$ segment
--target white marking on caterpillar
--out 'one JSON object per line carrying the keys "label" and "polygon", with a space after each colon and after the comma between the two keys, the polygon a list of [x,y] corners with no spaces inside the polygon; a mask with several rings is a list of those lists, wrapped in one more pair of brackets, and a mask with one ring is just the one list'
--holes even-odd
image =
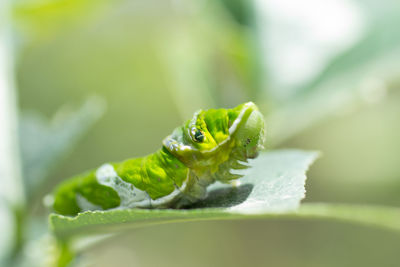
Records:
{"label": "white marking on caterpillar", "polygon": [[87,200],[85,197],[78,193],[76,195],[76,200],[79,207],[82,211],[100,210],[103,210],[101,206],[96,205]]}
{"label": "white marking on caterpillar", "polygon": [[[134,187],[134,185],[123,180],[119,177],[112,165],[107,163],[99,167],[96,172],[96,178],[99,184],[110,187],[116,191],[120,198],[120,206],[116,208],[135,208],[164,207],[168,205],[168,203],[174,201],[178,197],[186,190],[188,180],[188,176],[183,183],[181,187],[177,187],[174,191],[167,195],[163,197],[154,200],[150,198],[147,192],[146,192]],[[82,210],[88,210],[101,209],[101,207],[97,207],[82,196],[81,195],[77,195],[78,204]]]}
{"label": "white marking on caterpillar", "polygon": [[245,105],[246,108],[243,108],[238,116],[235,120],[232,125],[229,129],[229,135],[232,136],[235,131],[236,131],[240,122],[242,121],[243,117],[250,105],[251,104],[247,103]]}
{"label": "white marking on caterpillar", "polygon": [[107,163],[99,167],[96,172],[96,176],[98,183],[106,186],[110,187],[116,191],[120,198],[120,207],[125,208],[129,208],[150,205],[150,198],[147,192],[146,192],[134,187],[134,185],[123,180],[119,177],[112,165]]}
{"label": "white marking on caterpillar", "polygon": [[151,198],[150,202],[151,207],[157,207],[161,205],[162,206],[166,205],[169,202],[173,200],[174,200],[175,197],[181,194],[181,192],[180,190],[176,188],[174,191],[167,195],[154,200],[152,199]]}
{"label": "white marking on caterpillar", "polygon": [[164,206],[170,202],[172,202],[176,197],[180,196],[185,189],[186,189],[188,178],[186,178],[181,187],[177,187],[176,185],[176,189],[174,191],[167,195],[162,197],[155,200],[152,200],[151,198],[151,206],[154,207],[160,206]]}

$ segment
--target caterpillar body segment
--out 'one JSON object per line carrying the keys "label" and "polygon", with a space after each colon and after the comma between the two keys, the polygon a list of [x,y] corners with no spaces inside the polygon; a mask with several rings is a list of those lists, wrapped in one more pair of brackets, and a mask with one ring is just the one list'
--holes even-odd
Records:
{"label": "caterpillar body segment", "polygon": [[248,102],[231,109],[218,109],[200,110],[182,126],[175,129],[172,134],[164,138],[162,148],[156,152],[145,157],[129,159],[120,163],[107,163],[92,171],[66,180],[57,187],[53,195],[54,199],[53,208],[55,212],[65,215],[75,215],[80,212],[88,210],[104,210],[116,208],[179,208],[205,198],[207,194],[207,186],[217,181],[228,183],[241,177],[230,170],[247,169],[247,159],[256,157],[263,144],[264,136],[264,122],[263,117],[254,103]]}

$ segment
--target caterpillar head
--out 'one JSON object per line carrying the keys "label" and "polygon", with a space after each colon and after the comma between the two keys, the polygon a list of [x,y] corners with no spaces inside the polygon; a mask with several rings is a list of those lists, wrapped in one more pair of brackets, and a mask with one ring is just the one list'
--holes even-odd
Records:
{"label": "caterpillar head", "polygon": [[[229,170],[238,166],[238,161],[245,161],[249,158],[253,158],[257,156],[259,150],[263,148],[264,134],[264,122],[263,117],[254,103],[249,102],[240,105],[232,109],[218,109],[200,110],[195,113],[192,119],[188,120],[184,125],[175,129],[172,134],[164,139],[163,144],[168,151],[190,168],[200,171],[210,170],[212,174],[215,173],[217,177],[229,172]],[[224,180],[222,176],[219,180]]]}

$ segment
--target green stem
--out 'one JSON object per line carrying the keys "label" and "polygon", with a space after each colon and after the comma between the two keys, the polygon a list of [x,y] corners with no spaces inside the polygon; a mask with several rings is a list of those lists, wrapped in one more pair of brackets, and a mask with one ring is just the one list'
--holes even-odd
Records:
{"label": "green stem", "polygon": [[15,225],[13,237],[14,237],[12,246],[10,254],[10,260],[13,261],[18,259],[24,246],[25,240],[25,231],[26,223],[25,225],[26,220],[25,215],[26,214],[25,209],[23,206],[16,206],[13,210],[14,219]]}
{"label": "green stem", "polygon": [[58,253],[59,253],[55,263],[54,267],[66,267],[70,265],[74,259],[75,257],[75,253],[71,250],[69,242],[64,240],[58,240],[58,244],[57,245],[58,249]]}

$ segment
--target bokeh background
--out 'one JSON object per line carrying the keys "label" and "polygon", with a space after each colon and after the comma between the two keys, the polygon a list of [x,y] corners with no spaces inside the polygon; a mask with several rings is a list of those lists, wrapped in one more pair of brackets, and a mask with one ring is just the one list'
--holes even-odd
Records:
{"label": "bokeh background", "polygon": [[[67,103],[74,110],[94,95],[108,106],[105,113],[49,175],[50,179],[35,202],[34,215],[47,214],[39,200],[63,179],[103,163],[151,153],[160,147],[161,140],[199,108],[231,107],[246,101],[253,101],[259,105],[267,121],[267,149],[292,148],[320,150],[323,155],[309,171],[305,201],[378,204],[400,206],[400,26],[400,1],[314,0],[292,1],[285,0],[255,1],[235,0],[150,0],[19,0],[14,3],[13,37],[15,42],[17,83],[20,108],[23,114],[39,113],[49,120]],[[239,222],[201,222],[158,226],[136,230],[93,246],[83,256],[90,266],[386,266],[398,266],[400,236],[389,231],[330,221],[259,220]]]}

